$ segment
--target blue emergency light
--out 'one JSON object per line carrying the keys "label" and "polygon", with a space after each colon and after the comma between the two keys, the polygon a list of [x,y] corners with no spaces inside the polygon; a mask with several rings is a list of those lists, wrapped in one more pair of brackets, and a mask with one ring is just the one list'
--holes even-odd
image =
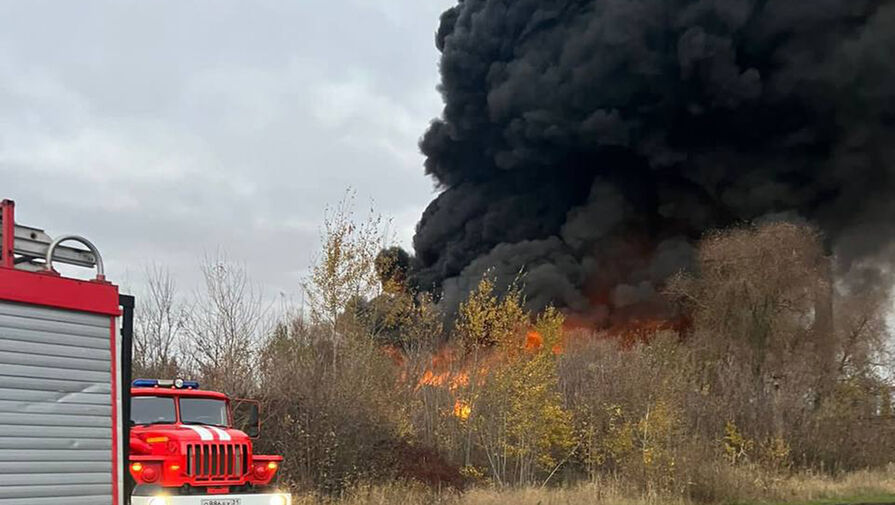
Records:
{"label": "blue emergency light", "polygon": [[141,388],[170,387],[180,389],[199,389],[199,383],[196,381],[186,381],[181,379],[171,380],[145,379],[137,379],[132,382],[132,387]]}

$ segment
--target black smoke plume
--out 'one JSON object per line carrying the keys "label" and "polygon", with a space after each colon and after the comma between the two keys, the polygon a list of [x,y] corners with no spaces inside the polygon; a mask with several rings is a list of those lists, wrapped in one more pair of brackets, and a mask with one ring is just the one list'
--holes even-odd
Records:
{"label": "black smoke plume", "polygon": [[524,270],[527,295],[533,305],[555,304],[600,319],[652,309],[661,281],[691,263],[693,242],[708,230],[746,221],[787,217],[815,223],[824,233],[844,276],[883,254],[895,230],[895,1],[845,0],[464,0],[443,14],[436,38],[441,57],[443,116],[433,122],[421,142],[426,169],[443,191],[424,213],[415,236],[414,282],[443,292],[450,305],[490,268],[505,282]]}

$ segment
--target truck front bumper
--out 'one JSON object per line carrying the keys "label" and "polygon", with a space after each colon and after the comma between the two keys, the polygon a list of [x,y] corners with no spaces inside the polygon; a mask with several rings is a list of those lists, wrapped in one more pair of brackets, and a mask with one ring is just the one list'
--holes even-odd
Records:
{"label": "truck front bumper", "polygon": [[269,494],[237,494],[169,496],[165,495],[153,496],[132,496],[130,505],[292,505],[291,495],[280,493],[271,493]]}

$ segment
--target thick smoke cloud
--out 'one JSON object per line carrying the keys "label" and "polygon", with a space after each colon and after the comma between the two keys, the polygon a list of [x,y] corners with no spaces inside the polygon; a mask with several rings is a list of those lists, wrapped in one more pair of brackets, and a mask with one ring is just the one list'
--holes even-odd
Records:
{"label": "thick smoke cloud", "polygon": [[839,257],[843,274],[881,254],[891,241],[895,220],[895,1],[841,0],[464,0],[443,14],[435,42],[440,50],[444,112],[420,141],[428,172],[444,190],[423,214],[415,239],[415,281],[424,288],[442,289],[450,305],[490,267],[505,282],[524,270],[529,298],[534,305],[554,303],[600,320],[654,309],[656,291],[667,276],[691,263],[693,241],[712,228],[784,214],[818,224]]}

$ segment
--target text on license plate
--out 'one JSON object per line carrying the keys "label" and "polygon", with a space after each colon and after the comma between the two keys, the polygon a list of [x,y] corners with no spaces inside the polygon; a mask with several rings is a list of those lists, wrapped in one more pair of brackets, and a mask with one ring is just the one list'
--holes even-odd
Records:
{"label": "text on license plate", "polygon": [[212,499],[201,499],[201,505],[241,505],[241,500],[238,498],[223,498],[219,499],[216,498]]}

